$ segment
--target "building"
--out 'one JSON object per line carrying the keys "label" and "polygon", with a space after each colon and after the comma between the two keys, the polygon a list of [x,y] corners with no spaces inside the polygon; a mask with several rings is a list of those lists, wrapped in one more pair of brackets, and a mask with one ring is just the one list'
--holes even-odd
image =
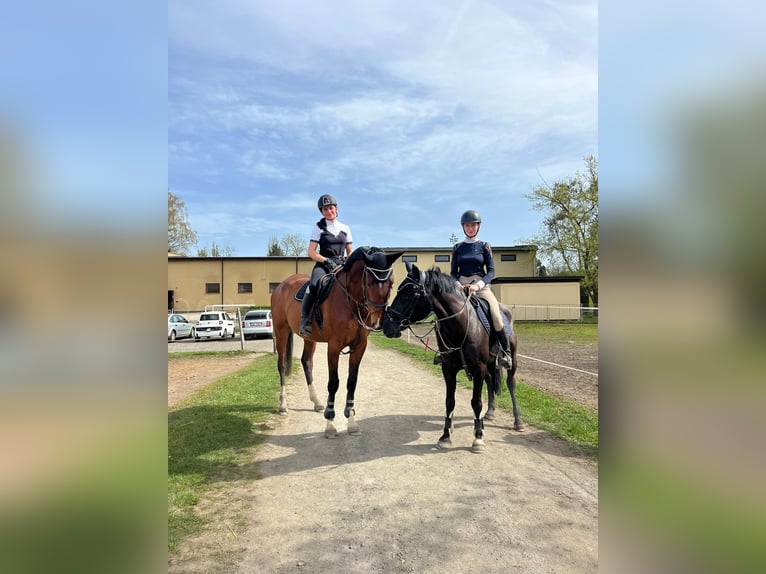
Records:
{"label": "building", "polygon": [[[168,309],[183,313],[201,311],[211,305],[234,305],[264,307],[270,306],[270,294],[283,279],[295,273],[309,274],[315,263],[307,257],[281,256],[257,257],[190,257],[168,254]],[[579,318],[579,277],[535,278],[536,246],[523,245],[510,247],[493,247],[496,271],[496,278],[491,287],[498,300],[508,305],[572,307],[576,309],[572,318]],[[438,267],[445,272],[450,271],[452,247],[404,248],[390,247],[385,251],[404,251],[403,255],[394,265],[394,279],[397,285],[406,275],[405,262],[413,263],[422,269]]]}

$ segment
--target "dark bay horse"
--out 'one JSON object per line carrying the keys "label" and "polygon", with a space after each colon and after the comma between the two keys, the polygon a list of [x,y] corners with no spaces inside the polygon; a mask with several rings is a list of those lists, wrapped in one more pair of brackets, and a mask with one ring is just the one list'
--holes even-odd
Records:
{"label": "dark bay horse", "polygon": [[[348,434],[359,434],[359,428],[355,420],[354,398],[360,363],[365,352],[370,330],[379,328],[393,285],[392,265],[403,252],[387,253],[375,247],[359,247],[351,253],[343,265],[324,279],[333,279],[328,296],[318,304],[323,322],[318,324],[316,315],[312,312],[312,335],[305,339],[301,360],[311,400],[317,413],[323,409],[326,423],[325,437],[334,438],[337,432],[333,422],[335,415],[334,404],[339,385],[338,367],[340,353],[348,346],[350,352],[346,402],[344,414],[348,419]],[[309,278],[306,274],[290,275],[280,283],[271,296],[272,317],[274,324],[280,381],[280,414],[287,414],[287,408],[284,390],[285,378],[291,374],[292,364],[293,333],[298,333],[301,319],[301,302],[294,297]],[[313,383],[313,357],[317,342],[326,342],[329,377],[327,407],[323,406],[317,397]]]}
{"label": "dark bay horse", "polygon": [[[455,405],[456,378],[459,371],[465,370],[473,385],[471,405],[474,412],[474,440],[471,451],[482,453],[485,449],[482,410],[482,391],[485,380],[488,387],[489,405],[487,415],[491,418],[494,411],[495,395],[499,394],[502,381],[502,371],[497,357],[499,345],[490,336],[482,324],[476,311],[463,290],[458,288],[454,279],[435,268],[428,271],[422,271],[407,262],[407,276],[402,282],[383,322],[383,332],[388,338],[399,337],[402,331],[413,322],[421,320],[433,312],[436,318],[435,323],[436,336],[441,358],[441,367],[446,386],[446,413],[443,433],[437,444],[441,449],[451,446],[452,419]],[[512,361],[506,382],[512,398],[515,431],[524,429],[515,394],[515,383],[517,339],[512,331],[509,338]],[[500,304],[501,309],[512,327],[512,316],[509,307]]]}

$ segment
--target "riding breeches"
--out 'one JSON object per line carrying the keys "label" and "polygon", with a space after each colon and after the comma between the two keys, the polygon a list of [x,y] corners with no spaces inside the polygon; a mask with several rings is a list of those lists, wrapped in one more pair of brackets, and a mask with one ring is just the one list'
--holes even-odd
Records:
{"label": "riding breeches", "polygon": [[[504,324],[502,319],[498,302],[494,294],[491,290],[489,286],[485,284],[485,286],[473,294],[476,296],[483,299],[489,303],[491,319],[492,321],[494,330],[499,331],[504,329]],[[472,277],[460,276],[459,281],[462,285],[469,285],[481,279],[481,277],[473,276]]]}

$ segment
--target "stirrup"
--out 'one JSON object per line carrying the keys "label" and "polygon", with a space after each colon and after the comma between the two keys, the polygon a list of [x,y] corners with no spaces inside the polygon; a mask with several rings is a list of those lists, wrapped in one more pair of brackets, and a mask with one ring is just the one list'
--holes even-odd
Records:
{"label": "stirrup", "polygon": [[501,367],[508,369],[512,368],[512,361],[509,355],[504,351],[499,352],[499,363]]}

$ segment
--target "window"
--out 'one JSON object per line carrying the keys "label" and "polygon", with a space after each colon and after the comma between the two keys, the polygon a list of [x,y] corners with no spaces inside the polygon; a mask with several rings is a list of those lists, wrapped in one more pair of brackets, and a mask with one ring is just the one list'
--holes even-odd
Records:
{"label": "window", "polygon": [[273,293],[280,284],[280,283],[276,282],[278,283],[269,283],[269,293]]}
{"label": "window", "polygon": [[252,283],[238,283],[238,293],[252,293],[253,291],[252,287]]}
{"label": "window", "polygon": [[516,261],[516,254],[502,254],[501,257],[501,261]]}
{"label": "window", "polygon": [[448,255],[435,255],[434,257],[434,261],[437,262],[449,262],[450,260],[450,256]]}
{"label": "window", "polygon": [[417,262],[417,256],[415,255],[406,255],[402,257],[402,261],[404,262],[408,262],[412,263]]}
{"label": "window", "polygon": [[220,283],[206,283],[205,286],[205,292],[209,294],[210,293],[220,293]]}

